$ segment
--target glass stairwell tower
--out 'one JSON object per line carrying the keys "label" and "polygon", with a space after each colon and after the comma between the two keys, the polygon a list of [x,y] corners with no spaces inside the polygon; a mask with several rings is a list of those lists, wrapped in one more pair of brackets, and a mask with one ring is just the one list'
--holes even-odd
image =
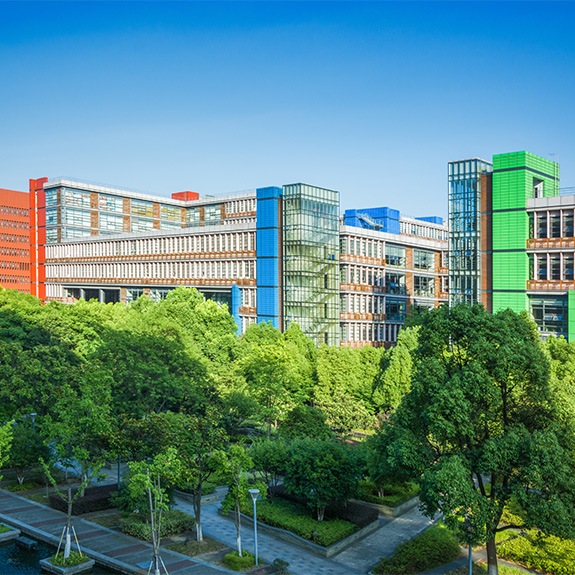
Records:
{"label": "glass stairwell tower", "polygon": [[487,247],[490,242],[491,182],[492,163],[478,158],[448,162],[449,207],[449,301],[451,306],[460,303],[476,304],[481,302],[489,311],[491,308],[491,300],[489,291],[490,257]]}
{"label": "glass stairwell tower", "polygon": [[298,323],[303,332],[320,344],[339,345],[339,192],[298,183],[283,186],[283,290],[284,330],[294,323]]}

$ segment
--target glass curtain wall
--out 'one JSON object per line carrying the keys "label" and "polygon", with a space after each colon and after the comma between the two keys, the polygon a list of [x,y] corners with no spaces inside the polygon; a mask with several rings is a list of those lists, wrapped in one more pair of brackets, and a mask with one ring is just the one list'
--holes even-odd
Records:
{"label": "glass curtain wall", "polygon": [[283,264],[284,286],[283,302],[285,329],[295,322],[318,344],[339,345],[339,192],[302,184],[292,184],[283,187]]}
{"label": "glass curtain wall", "polygon": [[492,171],[492,164],[481,159],[471,159],[451,162],[448,165],[449,199],[449,265],[450,305],[461,303],[481,303],[481,176]]}

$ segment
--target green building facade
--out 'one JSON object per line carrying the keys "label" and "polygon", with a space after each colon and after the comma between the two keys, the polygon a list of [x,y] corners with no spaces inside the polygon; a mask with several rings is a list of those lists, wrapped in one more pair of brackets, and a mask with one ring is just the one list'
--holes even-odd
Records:
{"label": "green building facade", "polygon": [[492,293],[493,311],[510,308],[516,311],[531,311],[529,301],[527,285],[533,274],[527,249],[527,241],[533,234],[527,209],[529,200],[550,197],[559,195],[559,167],[557,163],[525,151],[493,155],[492,206]]}

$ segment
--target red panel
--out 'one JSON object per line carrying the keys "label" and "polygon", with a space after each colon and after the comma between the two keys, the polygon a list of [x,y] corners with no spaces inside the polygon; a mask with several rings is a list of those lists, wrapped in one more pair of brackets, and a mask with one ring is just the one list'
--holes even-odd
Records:
{"label": "red panel", "polygon": [[172,199],[184,201],[188,201],[197,200],[200,198],[200,194],[198,192],[190,191],[181,191],[183,192],[178,192],[172,193]]}

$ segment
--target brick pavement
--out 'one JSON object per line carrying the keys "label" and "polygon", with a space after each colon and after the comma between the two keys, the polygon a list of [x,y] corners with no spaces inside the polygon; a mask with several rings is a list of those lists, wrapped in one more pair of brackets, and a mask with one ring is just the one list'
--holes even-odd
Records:
{"label": "brick pavement", "polygon": [[[82,550],[99,564],[129,575],[133,574],[144,575],[152,557],[152,546],[127,535],[122,534],[79,518],[74,517],[74,525]],[[56,546],[59,542],[66,517],[64,513],[0,489],[0,522],[16,527],[29,536]],[[162,550],[162,558],[171,575],[218,575],[234,573],[232,571],[168,550]]]}

